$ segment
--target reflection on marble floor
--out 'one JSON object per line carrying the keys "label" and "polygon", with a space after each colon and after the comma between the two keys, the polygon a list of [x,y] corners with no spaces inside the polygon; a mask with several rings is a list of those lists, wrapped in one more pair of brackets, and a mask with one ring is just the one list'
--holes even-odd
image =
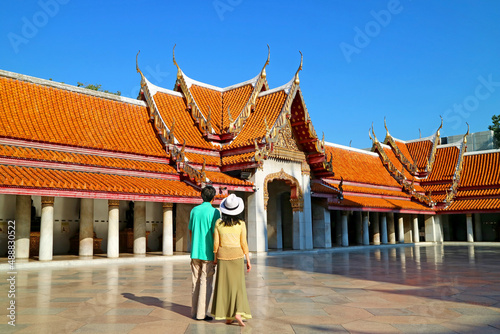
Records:
{"label": "reflection on marble floor", "polygon": [[190,317],[190,299],[191,283],[189,262],[171,261],[160,264],[115,265],[61,269],[19,270],[16,275],[16,327],[7,325],[8,281],[0,281],[0,313],[4,320],[0,325],[1,333],[249,333],[500,333],[500,247],[476,246],[413,246],[339,252],[315,252],[255,258],[252,272],[247,275],[247,289],[253,317],[244,329],[219,322],[194,321]]}

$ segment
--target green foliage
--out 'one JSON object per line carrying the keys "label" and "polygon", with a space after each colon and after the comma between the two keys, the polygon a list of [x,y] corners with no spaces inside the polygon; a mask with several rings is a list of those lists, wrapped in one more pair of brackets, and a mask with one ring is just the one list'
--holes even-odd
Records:
{"label": "green foliage", "polygon": [[500,115],[493,115],[492,117],[493,125],[488,126],[488,129],[494,131],[494,134],[495,144],[498,149],[500,146]]}
{"label": "green foliage", "polygon": [[116,93],[108,91],[109,90],[102,90],[101,87],[103,85],[99,84],[95,85],[93,84],[89,84],[78,82],[77,83],[77,87],[81,87],[92,90],[101,92],[108,93],[116,95],[121,96],[121,92],[119,91],[116,92]]}

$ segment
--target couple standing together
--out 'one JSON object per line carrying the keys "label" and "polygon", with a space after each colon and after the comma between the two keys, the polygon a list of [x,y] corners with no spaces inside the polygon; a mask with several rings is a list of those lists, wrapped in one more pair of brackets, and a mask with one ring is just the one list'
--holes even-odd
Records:
{"label": "couple standing together", "polygon": [[[247,272],[251,271],[251,266],[246,238],[246,229],[245,222],[238,217],[244,211],[244,204],[242,199],[232,193],[220,203],[220,212],[211,205],[216,193],[215,187],[205,186],[200,193],[204,203],[193,208],[190,214],[189,228],[191,241],[192,296],[192,318],[200,320],[226,320],[227,325],[236,320],[240,326],[245,326],[242,319],[250,319],[251,315],[247,297],[244,272],[244,256],[247,261]],[[208,308],[212,292],[212,284],[216,266],[218,267],[212,302],[211,316],[207,315]]]}

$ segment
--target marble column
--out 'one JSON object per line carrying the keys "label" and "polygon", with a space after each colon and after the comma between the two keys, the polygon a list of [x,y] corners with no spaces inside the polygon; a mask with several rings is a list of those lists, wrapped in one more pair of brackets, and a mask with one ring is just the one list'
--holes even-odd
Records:
{"label": "marble column", "polygon": [[164,202],[162,206],[163,210],[163,239],[162,244],[163,242],[162,249],[163,255],[173,255],[173,203]]}
{"label": "marble column", "polygon": [[402,214],[399,214],[398,217],[398,242],[400,243],[404,243],[405,241],[405,237],[404,222],[404,218]]}
{"label": "marble column", "polygon": [[425,215],[425,241],[428,242],[437,242],[436,227],[434,216],[435,215]]}
{"label": "marble column", "polygon": [[108,200],[108,232],[107,255],[108,258],[115,258],[119,257],[119,200]]}
{"label": "marble column", "polygon": [[342,246],[346,247],[349,246],[348,229],[348,212],[346,211],[342,211],[341,219],[342,229]]}
{"label": "marble column", "polygon": [[482,240],[482,228],[481,215],[480,213],[476,213],[475,215],[474,213],[474,227],[475,241],[477,242],[481,242]]}
{"label": "marble column", "polygon": [[94,209],[94,199],[88,198],[82,198],[80,201],[80,217],[79,240],[79,256],[93,256],[93,249]]}
{"label": "marble column", "polygon": [[358,245],[362,245],[363,243],[363,227],[362,216],[360,211],[357,211],[355,212],[354,213],[355,226],[356,232],[356,242]]}
{"label": "marble column", "polygon": [[133,253],[138,255],[142,255],[146,254],[146,202],[142,201],[134,201],[134,211],[133,234],[134,241],[133,244]]}
{"label": "marble column", "polygon": [[370,244],[369,237],[369,213],[367,212],[362,212],[363,230],[363,245],[368,245]]}
{"label": "marble column", "polygon": [[15,241],[15,251],[16,259],[29,259],[30,240],[31,220],[31,196],[27,195],[17,195],[16,198],[15,227],[16,228]]}
{"label": "marble column", "polygon": [[298,250],[303,249],[304,245],[302,241],[304,240],[301,237],[301,227],[300,212],[298,211],[293,211],[293,222],[292,220],[293,235],[292,246],[294,250]]}
{"label": "marble column", "polygon": [[325,208],[319,204],[314,203],[312,204],[313,224],[313,236],[314,248],[331,248],[331,229],[330,214],[329,210]]}
{"label": "marble column", "polygon": [[256,189],[254,193],[249,195],[246,208],[248,221],[247,224],[248,247],[251,252],[266,252],[268,247],[267,242],[267,217],[266,208],[264,208],[264,182],[265,174],[262,172],[256,172],[250,180],[255,184]]}
{"label": "marble column", "polygon": [[382,244],[386,244],[388,243],[387,228],[387,217],[386,213],[381,213],[380,216],[380,224],[381,236],[381,240]]}
{"label": "marble column", "polygon": [[474,242],[473,228],[472,215],[473,214],[466,214],[466,223],[467,237],[467,241],[470,242]]}
{"label": "marble column", "polygon": [[414,243],[418,243],[420,242],[419,237],[419,228],[418,219],[418,215],[412,215],[413,221],[413,241]]}
{"label": "marble column", "polygon": [[394,244],[396,243],[396,239],[394,221],[394,214],[393,212],[389,212],[388,214],[387,212],[387,217],[388,237],[388,241],[390,244]]}
{"label": "marble column", "polygon": [[335,238],[337,247],[338,246],[342,246],[342,230],[341,215],[341,211],[337,210],[335,212],[335,234],[336,238]]}
{"label": "marble column", "polygon": [[371,222],[373,227],[373,244],[376,245],[380,245],[380,232],[379,217],[379,213],[377,212],[375,212],[372,214],[372,218],[373,217]]}
{"label": "marble column", "polygon": [[40,237],[39,252],[39,261],[48,261],[52,260],[53,256],[53,236],[54,214],[54,197],[42,196],[41,201],[42,208],[41,217]]}

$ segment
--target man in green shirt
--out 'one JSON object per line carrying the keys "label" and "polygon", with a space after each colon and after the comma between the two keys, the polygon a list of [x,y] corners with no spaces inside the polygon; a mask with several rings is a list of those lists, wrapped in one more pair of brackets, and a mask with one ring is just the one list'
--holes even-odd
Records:
{"label": "man in green shirt", "polygon": [[216,193],[215,188],[209,185],[202,189],[201,196],[204,202],[191,210],[190,216],[189,227],[191,243],[191,258],[192,280],[192,305],[191,314],[194,319],[201,320],[213,320],[213,317],[207,315],[208,308],[212,292],[212,285],[215,268],[213,264],[214,256],[213,252],[214,238],[213,240],[215,223],[220,217],[220,212],[215,208],[211,204]]}

